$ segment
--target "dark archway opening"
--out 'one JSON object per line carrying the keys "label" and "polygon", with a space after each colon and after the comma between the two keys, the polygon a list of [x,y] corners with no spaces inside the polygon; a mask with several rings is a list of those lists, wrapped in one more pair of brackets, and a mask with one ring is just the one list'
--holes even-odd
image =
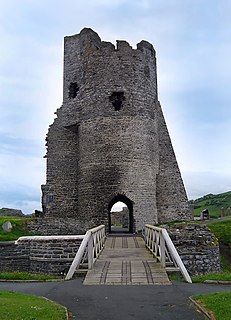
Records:
{"label": "dark archway opening", "polygon": [[[108,213],[109,227],[108,229],[109,233],[133,233],[133,205],[132,201],[125,196],[123,195],[117,195],[117,196],[113,198],[110,202],[108,206]],[[121,211],[116,211],[115,206],[113,205],[117,205],[118,204],[123,207]]]}

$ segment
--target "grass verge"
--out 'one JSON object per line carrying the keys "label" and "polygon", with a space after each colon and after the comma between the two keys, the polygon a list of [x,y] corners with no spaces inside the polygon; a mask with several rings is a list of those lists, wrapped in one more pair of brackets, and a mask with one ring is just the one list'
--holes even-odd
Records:
{"label": "grass verge", "polygon": [[52,276],[37,274],[22,272],[16,271],[14,272],[0,272],[0,279],[9,280],[29,280],[44,281],[48,281],[56,279],[60,279],[60,278]]}
{"label": "grass verge", "polygon": [[64,307],[55,303],[44,298],[31,295],[13,292],[5,291],[0,291],[0,310],[1,320],[33,320],[37,319],[42,320],[62,320],[66,319],[66,311]]}
{"label": "grass verge", "polygon": [[191,297],[198,302],[204,307],[208,310],[212,312],[216,319],[217,320],[230,320],[231,318],[231,292],[227,292],[223,293],[215,293],[204,295],[195,295]]}
{"label": "grass verge", "polygon": [[192,279],[193,283],[205,282],[203,281],[207,280],[222,281],[231,281],[231,272],[225,272],[221,273],[210,273],[202,275],[192,276]]}
{"label": "grass verge", "polygon": [[231,246],[231,219],[227,220],[221,221],[214,223],[209,223],[208,226],[209,228],[219,239],[221,241],[225,244]]}
{"label": "grass verge", "polygon": [[[28,230],[27,227],[27,222],[32,220],[32,218],[11,217],[6,217],[2,216],[1,218],[0,216],[0,241],[12,241],[16,240],[20,237],[23,236],[27,236],[31,235]],[[10,221],[12,225],[12,230],[9,232],[4,231],[1,226],[5,221]]]}

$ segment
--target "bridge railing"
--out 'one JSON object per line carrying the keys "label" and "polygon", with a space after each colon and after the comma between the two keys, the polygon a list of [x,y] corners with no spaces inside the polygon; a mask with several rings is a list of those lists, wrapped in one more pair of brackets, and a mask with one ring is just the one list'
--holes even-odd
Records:
{"label": "bridge railing", "polygon": [[102,250],[104,246],[106,236],[105,235],[105,228],[104,224],[94,228],[87,231],[85,235],[84,234],[83,239],[74,259],[66,276],[65,280],[67,280],[71,279],[74,273],[79,267],[82,261],[86,260],[87,258],[88,264],[88,269],[92,269],[94,262],[98,257]]}
{"label": "bridge railing", "polygon": [[149,249],[165,269],[168,270],[167,264],[168,265],[170,264],[174,266],[168,269],[180,271],[187,282],[192,283],[192,281],[179,255],[166,229],[146,224],[145,227],[145,235],[144,233],[145,243],[146,247]]}

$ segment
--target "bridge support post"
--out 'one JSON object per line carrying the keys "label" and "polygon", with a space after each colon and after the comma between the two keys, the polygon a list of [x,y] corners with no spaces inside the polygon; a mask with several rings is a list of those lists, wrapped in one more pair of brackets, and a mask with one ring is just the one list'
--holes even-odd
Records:
{"label": "bridge support post", "polygon": [[93,265],[94,256],[92,255],[94,255],[93,250],[94,252],[93,245],[93,238],[92,233],[89,239],[88,246],[88,269],[92,269]]}
{"label": "bridge support post", "polygon": [[161,264],[165,269],[166,265],[166,255],[165,240],[161,231],[160,236],[160,260]]}

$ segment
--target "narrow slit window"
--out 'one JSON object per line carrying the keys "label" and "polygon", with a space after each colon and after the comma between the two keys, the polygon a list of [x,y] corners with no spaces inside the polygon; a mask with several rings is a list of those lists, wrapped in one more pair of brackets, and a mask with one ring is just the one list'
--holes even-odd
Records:
{"label": "narrow slit window", "polygon": [[79,88],[76,82],[72,82],[71,84],[70,82],[69,91],[69,98],[70,98],[72,99],[76,97],[79,90]]}

